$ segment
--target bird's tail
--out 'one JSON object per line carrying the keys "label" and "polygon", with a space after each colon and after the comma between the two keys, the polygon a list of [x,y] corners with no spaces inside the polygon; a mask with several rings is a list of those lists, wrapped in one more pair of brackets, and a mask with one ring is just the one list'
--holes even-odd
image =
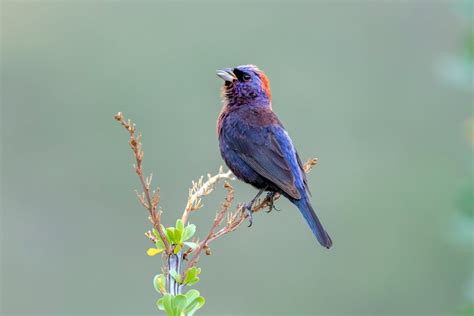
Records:
{"label": "bird's tail", "polygon": [[308,224],[313,233],[319,242],[322,246],[328,249],[332,247],[332,241],[330,237],[323,227],[317,216],[314,211],[307,197],[303,197],[298,200],[293,200],[293,203],[298,207]]}

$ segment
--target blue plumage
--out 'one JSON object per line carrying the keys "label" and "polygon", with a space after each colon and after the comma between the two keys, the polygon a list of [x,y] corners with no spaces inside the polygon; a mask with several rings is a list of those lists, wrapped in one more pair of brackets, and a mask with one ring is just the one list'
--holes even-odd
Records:
{"label": "blue plumage", "polygon": [[309,201],[309,190],[305,172],[300,159],[288,134],[279,120],[272,110],[270,89],[267,77],[255,66],[249,65],[221,71],[218,75],[226,81],[223,89],[224,99],[224,106],[219,116],[217,129],[221,154],[227,165],[239,179],[261,190],[272,192],[280,192],[298,207],[318,241],[326,248],[332,247],[332,240],[322,226]]}

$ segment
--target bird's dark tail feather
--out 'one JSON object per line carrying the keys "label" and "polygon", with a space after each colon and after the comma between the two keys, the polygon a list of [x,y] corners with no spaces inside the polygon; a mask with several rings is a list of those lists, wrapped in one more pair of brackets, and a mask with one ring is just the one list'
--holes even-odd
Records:
{"label": "bird's dark tail feather", "polygon": [[298,207],[311,229],[313,233],[319,242],[322,246],[328,249],[332,247],[332,241],[330,237],[323,227],[317,216],[314,211],[309,201],[305,196],[299,200],[294,200],[293,203]]}

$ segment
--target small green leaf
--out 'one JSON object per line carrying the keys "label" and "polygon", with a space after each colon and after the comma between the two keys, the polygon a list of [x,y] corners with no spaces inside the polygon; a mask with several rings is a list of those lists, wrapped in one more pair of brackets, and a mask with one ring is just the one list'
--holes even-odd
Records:
{"label": "small green leaf", "polygon": [[184,225],[181,219],[178,219],[176,222],[176,229],[182,232],[184,231]]}
{"label": "small green leaf", "polygon": [[164,275],[162,274],[156,274],[153,280],[153,284],[156,291],[160,293],[165,294],[166,292],[166,280]]}
{"label": "small green leaf", "polygon": [[153,235],[158,239],[162,239],[161,238],[158,232],[154,227],[152,230]]}
{"label": "small green leaf", "polygon": [[199,282],[200,280],[200,278],[198,277],[194,277],[193,279],[189,280],[190,281],[186,284],[189,286],[191,286]]}
{"label": "small green leaf", "polygon": [[184,242],[184,244],[194,250],[196,247],[197,249],[198,244],[194,242]]}
{"label": "small green leaf", "polygon": [[203,305],[198,304],[201,302],[197,299],[201,296],[200,295],[199,291],[192,289],[185,294],[187,301],[187,305],[185,310],[184,310],[186,314],[191,315],[199,308]]}
{"label": "small green leaf", "polygon": [[171,294],[166,294],[156,302],[158,309],[166,311],[168,316],[181,316],[185,314],[188,316],[192,316],[195,312],[205,304],[205,300],[200,294],[197,290],[190,290],[184,295],[180,294],[175,296],[169,295]]}
{"label": "small green leaf", "polygon": [[198,290],[192,289],[188,291],[185,295],[188,301],[188,302],[192,302],[195,299],[200,296],[200,292]]}
{"label": "small green leaf", "polygon": [[182,244],[182,235],[183,231],[181,230],[175,229],[174,233],[175,243],[176,244]]}
{"label": "small green leaf", "polygon": [[187,300],[185,295],[179,294],[180,295],[176,295],[173,300],[173,308],[176,314],[177,315],[181,315],[184,311],[187,306]]}
{"label": "small green leaf", "polygon": [[163,250],[165,249],[163,241],[162,242],[161,238],[158,238],[155,244],[156,248],[159,249]]}
{"label": "small green leaf", "polygon": [[182,244],[177,244],[179,245],[176,245],[174,250],[174,254],[178,254],[179,252],[182,248]]}
{"label": "small green leaf", "polygon": [[196,267],[191,267],[193,268],[190,268],[183,283],[184,284],[188,285],[192,285],[196,283],[200,280],[198,276],[196,275],[199,275],[201,271],[201,269]]}
{"label": "small green leaf", "polygon": [[180,273],[179,275],[176,271],[172,270],[168,272],[170,273],[169,274],[179,283],[181,278]]}
{"label": "small green leaf", "polygon": [[157,306],[159,310],[165,310],[164,305],[164,297],[163,297],[159,299],[158,299],[156,303]]}
{"label": "small green leaf", "polygon": [[168,240],[169,238],[170,243],[175,244],[176,244],[175,241],[175,230],[177,230],[173,227],[170,227],[166,228],[166,233]]}
{"label": "small green leaf", "polygon": [[189,239],[194,236],[194,235],[196,231],[196,225],[192,224],[188,224],[184,230],[182,240],[185,241]]}
{"label": "small green leaf", "polygon": [[169,294],[165,294],[162,298],[163,299],[158,300],[157,304],[158,308],[163,307],[163,308],[166,312],[168,316],[177,316],[174,310],[173,305],[173,296]]}
{"label": "small green leaf", "polygon": [[190,268],[187,274],[186,280],[187,279],[191,279],[195,277],[196,275],[196,267],[191,267],[193,268]]}
{"label": "small green leaf", "polygon": [[196,298],[193,301],[189,302],[185,310],[184,310],[187,316],[193,316],[195,312],[199,309],[205,304],[205,300],[204,297],[200,296]]}

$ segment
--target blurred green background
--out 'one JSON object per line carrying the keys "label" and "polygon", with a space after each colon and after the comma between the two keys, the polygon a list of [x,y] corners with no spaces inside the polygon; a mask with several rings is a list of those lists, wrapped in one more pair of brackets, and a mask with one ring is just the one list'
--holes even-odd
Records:
{"label": "blurred green background", "polygon": [[[161,186],[165,225],[173,223],[184,207],[190,181],[210,172],[215,173],[221,164],[214,124],[220,108],[220,80],[215,75],[215,69],[253,62],[270,76],[274,108],[291,135],[302,158],[319,157],[319,163],[309,177],[314,203],[335,244],[330,252],[318,246],[298,211],[286,201],[277,202],[282,211],[255,215],[253,228],[244,227],[212,244],[213,256],[201,258],[202,278],[197,287],[208,300],[200,315],[456,315],[467,302],[466,289],[473,262],[471,240],[463,247],[454,242],[458,195],[472,177],[471,146],[466,136],[466,123],[472,112],[472,72],[465,77],[467,86],[461,87],[442,77],[446,58],[462,55],[472,12],[461,2],[412,1],[262,2],[216,2],[75,1],[1,1],[1,169],[1,315],[155,315],[157,295],[150,282],[160,268],[160,258],[145,256],[150,243],[142,234],[149,228],[145,210],[138,205],[132,189],[139,188],[125,132],[112,117],[119,110],[134,121],[144,136],[145,170],[154,173],[155,184]],[[205,201],[205,207],[190,218],[203,236],[225,194],[221,187]],[[248,201],[256,190],[235,182],[236,201]]]}

